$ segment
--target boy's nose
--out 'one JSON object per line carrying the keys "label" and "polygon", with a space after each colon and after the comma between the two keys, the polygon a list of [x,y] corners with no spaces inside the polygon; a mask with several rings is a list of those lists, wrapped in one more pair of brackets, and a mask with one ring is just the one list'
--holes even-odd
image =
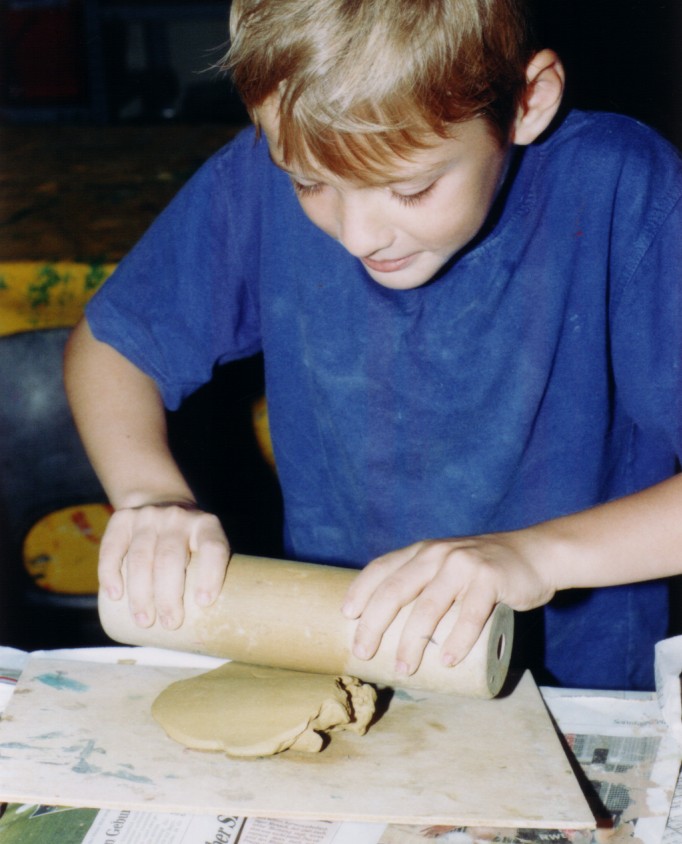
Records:
{"label": "boy's nose", "polygon": [[381,211],[380,204],[363,191],[363,195],[350,198],[340,198],[337,210],[337,239],[350,253],[359,258],[367,257],[391,245],[392,241],[391,229]]}

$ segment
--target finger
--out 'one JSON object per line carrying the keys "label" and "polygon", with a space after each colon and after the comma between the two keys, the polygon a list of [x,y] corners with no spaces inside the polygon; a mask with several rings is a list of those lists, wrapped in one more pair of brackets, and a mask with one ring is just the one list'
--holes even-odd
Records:
{"label": "finger", "polygon": [[396,617],[401,609],[414,600],[431,578],[431,568],[417,557],[413,557],[392,575],[381,582],[369,599],[360,616],[354,637],[353,652],[359,659],[370,659],[376,654],[384,634]]}
{"label": "finger", "polygon": [[230,554],[229,543],[217,517],[207,514],[203,514],[197,523],[190,542],[190,548],[193,560],[197,567],[197,575],[194,599],[198,606],[205,607],[209,606],[216,601],[221,591],[224,581]]}
{"label": "finger", "polygon": [[190,556],[188,543],[184,531],[179,530],[167,530],[157,540],[153,560],[153,598],[156,613],[162,626],[166,629],[178,629],[184,620],[184,610],[183,599],[185,587],[185,575]]}
{"label": "finger", "polygon": [[154,583],[153,570],[157,536],[156,532],[150,526],[143,529],[137,529],[131,539],[125,560],[126,570],[126,582],[130,612],[136,623],[142,627],[149,627],[154,623],[156,616],[154,600]]}
{"label": "finger", "polygon": [[411,675],[419,668],[426,648],[430,645],[439,645],[433,638],[438,625],[456,599],[457,590],[441,582],[442,578],[437,578],[415,598],[414,603],[401,634],[396,654],[396,662],[395,669],[398,674]]}
{"label": "finger", "polygon": [[451,631],[443,645],[441,661],[445,666],[454,666],[465,658],[477,641],[488,619],[495,608],[497,602],[494,590],[486,587],[474,586],[462,597],[459,614]]}
{"label": "finger", "polygon": [[112,600],[120,600],[124,594],[124,583],[122,575],[122,569],[131,537],[131,533],[127,514],[123,512],[115,512],[110,519],[100,543],[98,569],[98,578],[100,586]]}
{"label": "finger", "polygon": [[342,608],[343,614],[349,618],[357,618],[362,614],[371,598],[381,584],[414,557],[418,545],[412,545],[377,558],[368,564],[357,576],[352,582],[345,596]]}

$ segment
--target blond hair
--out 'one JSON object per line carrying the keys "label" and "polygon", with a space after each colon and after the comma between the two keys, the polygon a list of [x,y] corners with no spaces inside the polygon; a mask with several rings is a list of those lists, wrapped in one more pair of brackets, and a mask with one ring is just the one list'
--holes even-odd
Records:
{"label": "blond hair", "polygon": [[533,51],[522,0],[233,0],[231,15],[231,48],[224,62],[252,118],[258,124],[257,108],[273,95],[279,99],[279,138],[285,163],[312,161],[333,173],[364,173],[370,178],[386,171],[387,162],[407,158],[412,151],[426,147],[433,136],[447,137],[453,124],[483,116],[500,142],[505,142],[525,89],[525,71]]}

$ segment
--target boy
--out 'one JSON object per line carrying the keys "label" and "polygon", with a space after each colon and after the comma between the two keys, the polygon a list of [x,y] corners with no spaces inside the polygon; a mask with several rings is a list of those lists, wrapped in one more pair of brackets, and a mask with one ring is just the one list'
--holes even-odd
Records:
{"label": "boy", "polygon": [[[615,582],[619,568],[636,579],[680,569],[682,486],[675,474],[682,447],[680,165],[673,151],[645,127],[612,115],[559,114],[565,74],[554,52],[533,49],[520,0],[243,0],[233,3],[230,70],[256,125],[211,159],[184,189],[93,300],[67,354],[67,385],[84,442],[116,510],[101,547],[101,587],[121,599],[125,564],[130,610],[140,624],[180,625],[185,569],[191,559],[201,572],[198,604],[214,601],[224,576],[230,548],[216,517],[200,512],[166,445],[163,405],[174,407],[209,377],[215,364],[264,351],[270,423],[285,507],[287,555],[291,558],[363,567],[343,611],[358,619],[357,655],[370,656],[398,607],[417,598],[395,658],[400,671],[414,671],[440,617],[456,598],[464,602],[458,631],[437,646],[446,664],[462,658],[497,599],[523,610],[547,602],[557,588]],[[660,582],[572,593],[544,609],[543,681],[583,687],[650,688],[654,642],[667,633],[667,586]]]}

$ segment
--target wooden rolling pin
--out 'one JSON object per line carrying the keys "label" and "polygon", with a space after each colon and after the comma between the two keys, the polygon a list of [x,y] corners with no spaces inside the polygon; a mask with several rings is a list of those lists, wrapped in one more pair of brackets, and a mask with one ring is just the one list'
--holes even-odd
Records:
{"label": "wooden rolling pin", "polygon": [[[151,628],[140,628],[133,622],[126,600],[113,601],[100,591],[99,612],[104,631],[113,639],[126,644],[152,646],[210,655],[243,662],[317,673],[349,675],[377,684],[452,693],[470,697],[491,698],[499,692],[505,680],[511,654],[513,634],[513,613],[507,606],[499,605],[491,616],[474,648],[462,662],[452,668],[440,664],[440,647],[428,645],[420,667],[412,677],[398,676],[393,669],[399,636],[410,607],[404,607],[385,634],[378,652],[370,661],[357,659],[350,651],[357,621],[345,619],[340,610],[347,589],[358,570],[234,554],[231,559],[223,588],[217,601],[209,608],[199,608],[191,597],[185,599],[185,621],[178,630],[165,630],[156,622]],[[440,643],[451,629],[459,609],[454,605],[440,623],[433,636],[434,643]],[[190,565],[187,574],[187,596],[193,595],[194,568]]]}

